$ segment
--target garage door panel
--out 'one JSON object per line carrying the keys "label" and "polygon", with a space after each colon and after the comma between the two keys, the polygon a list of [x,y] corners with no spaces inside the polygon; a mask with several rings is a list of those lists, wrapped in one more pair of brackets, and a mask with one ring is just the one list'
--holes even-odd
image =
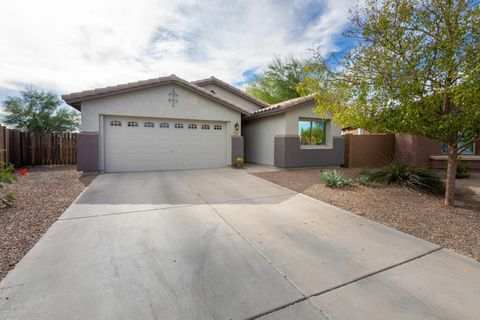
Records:
{"label": "garage door panel", "polygon": [[[105,171],[110,172],[188,169],[222,167],[226,165],[226,123],[219,123],[196,121],[186,121],[159,119],[141,119],[113,117],[105,117]],[[122,121],[122,126],[110,126],[110,120],[118,120]],[[127,127],[128,121],[138,121],[138,127]],[[144,127],[144,122],[154,122],[154,127]],[[161,128],[159,123],[168,123],[169,128]],[[198,129],[188,129],[189,124],[196,124]],[[175,123],[182,123],[184,128],[175,128]],[[209,125],[209,130],[202,129],[202,125]],[[214,130],[215,125],[221,126],[222,130]]]}

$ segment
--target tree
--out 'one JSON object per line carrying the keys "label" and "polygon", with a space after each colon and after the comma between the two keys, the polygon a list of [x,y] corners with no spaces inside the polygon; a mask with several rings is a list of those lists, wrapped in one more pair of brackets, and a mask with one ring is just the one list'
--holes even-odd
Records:
{"label": "tree", "polygon": [[291,57],[283,59],[276,57],[273,60],[262,73],[256,76],[255,80],[247,85],[246,90],[248,93],[268,103],[272,104],[299,97],[300,96],[296,89],[298,85],[305,77],[305,68],[308,64],[308,60],[302,60]]}
{"label": "tree", "polygon": [[69,132],[78,130],[79,126],[79,119],[78,112],[62,105],[61,100],[54,93],[36,90],[28,87],[25,91],[21,91],[20,97],[8,97],[3,102],[4,109],[7,114],[4,118],[4,123],[29,132]]}
{"label": "tree", "polygon": [[339,125],[364,128],[374,132],[400,133],[425,136],[448,145],[448,161],[444,204],[454,206],[455,175],[458,155],[480,138],[480,5],[472,0],[366,0],[365,4],[352,10],[350,16],[351,25],[346,34],[356,42],[357,46],[341,58],[335,70],[324,64],[325,59],[318,54],[309,71],[313,74],[302,83],[300,90],[315,90],[318,113],[331,112]]}

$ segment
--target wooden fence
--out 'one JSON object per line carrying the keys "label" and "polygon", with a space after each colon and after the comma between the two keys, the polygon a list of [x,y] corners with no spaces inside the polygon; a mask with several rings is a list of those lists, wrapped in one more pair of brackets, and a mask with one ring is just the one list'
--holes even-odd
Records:
{"label": "wooden fence", "polygon": [[16,129],[10,129],[0,126],[0,149],[4,152],[0,152],[0,160],[6,163],[11,163],[17,168],[22,166],[35,165],[73,164],[76,164],[76,153],[77,133],[66,133],[62,134],[52,133],[32,133],[22,132]]}

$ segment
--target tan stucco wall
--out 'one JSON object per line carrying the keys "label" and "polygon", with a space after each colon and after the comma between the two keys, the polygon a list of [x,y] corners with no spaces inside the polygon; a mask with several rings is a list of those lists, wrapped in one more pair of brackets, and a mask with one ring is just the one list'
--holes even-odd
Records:
{"label": "tan stucco wall", "polygon": [[210,84],[202,86],[203,88],[210,91],[213,90],[216,94],[221,96],[251,111],[255,111],[261,109],[262,107],[248,100],[243,98],[240,96],[225,89],[214,84]]}
{"label": "tan stucco wall", "polygon": [[255,119],[250,121],[244,122],[243,129],[245,156],[245,160],[248,162],[265,164],[270,165],[274,165],[274,144],[275,136],[285,134],[285,114],[280,114],[274,116]]}
{"label": "tan stucco wall", "polygon": [[[219,121],[226,122],[228,132],[227,137],[234,133],[234,125],[238,122],[241,126],[241,114],[237,111],[230,109],[191,90],[175,85],[167,85],[165,86],[145,89],[82,102],[81,121],[82,119],[81,130],[89,132],[99,132],[99,169],[103,170],[104,149],[103,122],[103,117],[109,115],[157,118],[182,119],[188,119],[210,121]],[[178,95],[178,101],[173,108],[169,100],[169,93],[173,87]],[[226,151],[226,159],[230,159],[231,155],[231,139],[228,139]]]}
{"label": "tan stucco wall", "polygon": [[[320,117],[312,112],[315,107],[314,102],[302,106],[290,109],[286,112],[270,116],[257,118],[244,122],[243,133],[245,140],[245,159],[249,162],[260,163],[270,165],[274,165],[275,149],[275,136],[298,136],[298,121],[303,118],[308,119],[320,119]],[[316,147],[314,149],[333,149],[333,137],[341,137],[341,129],[330,120],[327,124],[327,140],[326,146]]]}
{"label": "tan stucco wall", "polygon": [[[225,121],[233,124],[237,122],[240,124],[241,116],[239,112],[228,108],[185,88],[174,85],[168,85],[161,87],[157,87],[110,96],[103,98],[82,102],[82,131],[99,131],[99,115],[122,115],[127,116],[150,117],[204,120],[219,121]],[[173,87],[178,94],[178,102],[172,108],[168,95]]]}

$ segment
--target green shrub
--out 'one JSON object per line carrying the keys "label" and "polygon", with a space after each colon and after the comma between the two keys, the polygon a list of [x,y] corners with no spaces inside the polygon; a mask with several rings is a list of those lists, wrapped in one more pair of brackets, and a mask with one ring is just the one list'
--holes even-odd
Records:
{"label": "green shrub", "polygon": [[456,173],[456,177],[457,179],[468,178],[471,174],[471,168],[467,165],[460,161],[458,161],[457,164]]}
{"label": "green shrub", "polygon": [[354,184],[353,183],[352,179],[348,179],[344,178],[342,174],[338,172],[334,169],[334,170],[325,171],[320,173],[320,177],[323,182],[329,187],[336,187],[351,186]]}
{"label": "green shrub", "polygon": [[8,165],[0,161],[0,165],[4,167],[4,169],[0,170],[0,203],[8,207],[12,206],[17,196],[13,193],[9,192],[6,193],[2,192],[5,186],[10,184],[17,179],[13,172],[14,170],[12,165]]}
{"label": "green shrub", "polygon": [[363,174],[359,176],[357,180],[360,185],[371,187],[376,187],[376,182],[372,181],[371,180],[369,176],[370,175],[365,175]]}
{"label": "green shrub", "polygon": [[384,182],[388,184],[395,184],[402,185],[414,190],[436,194],[441,194],[445,192],[445,185],[443,180],[433,171],[424,167],[414,167],[408,166],[404,161],[391,161],[383,168],[372,172],[369,176],[370,180],[375,182],[377,181]]}

